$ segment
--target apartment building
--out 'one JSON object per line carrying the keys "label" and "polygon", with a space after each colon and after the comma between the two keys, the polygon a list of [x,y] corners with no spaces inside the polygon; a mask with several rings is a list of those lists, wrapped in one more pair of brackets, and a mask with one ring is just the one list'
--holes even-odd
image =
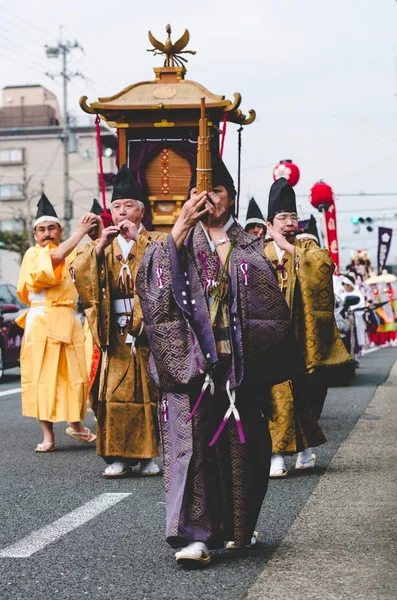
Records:
{"label": "apartment building", "polygon": [[[4,231],[23,231],[25,225],[29,228],[36,211],[36,204],[43,190],[53,204],[60,218],[64,218],[64,151],[62,122],[57,98],[50,92],[38,84],[30,86],[8,86],[2,89],[3,104],[0,113],[0,229]],[[96,131],[93,117],[83,116],[76,119],[70,119],[69,160],[69,197],[72,209],[71,229],[75,228],[79,219],[90,207],[94,197],[100,197]],[[101,140],[104,172],[116,172],[115,159],[117,145],[117,136],[102,124],[101,129]]]}

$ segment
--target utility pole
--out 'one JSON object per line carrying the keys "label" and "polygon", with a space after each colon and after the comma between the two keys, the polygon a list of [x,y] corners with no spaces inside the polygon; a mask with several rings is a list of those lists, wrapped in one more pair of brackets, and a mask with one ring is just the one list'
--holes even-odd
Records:
{"label": "utility pole", "polygon": [[[84,50],[77,41],[71,42],[62,40],[62,25],[60,28],[60,39],[57,46],[45,46],[46,50],[46,54],[48,58],[56,58],[61,57],[62,61],[62,70],[58,75],[62,77],[63,83],[63,126],[64,184],[64,230],[66,238],[70,237],[71,227],[71,221],[73,217],[73,204],[70,198],[69,185],[69,154],[70,124],[68,110],[68,83],[73,77],[82,76],[80,72],[70,73],[67,67],[67,59],[70,52],[74,49],[78,48],[82,51]],[[53,79],[56,77],[48,72],[46,75]]]}
{"label": "utility pole", "polygon": [[73,217],[71,204],[69,196],[69,120],[67,100],[67,86],[68,82],[67,67],[67,55],[68,51],[66,45],[61,45],[62,59],[62,67],[63,89],[63,110],[64,114],[63,129],[64,157],[64,207],[65,229],[65,237],[70,238],[70,222]]}

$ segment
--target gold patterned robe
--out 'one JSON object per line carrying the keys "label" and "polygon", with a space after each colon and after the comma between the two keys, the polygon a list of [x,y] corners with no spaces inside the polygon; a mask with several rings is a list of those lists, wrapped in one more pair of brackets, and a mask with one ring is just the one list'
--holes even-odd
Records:
{"label": "gold patterned robe", "polygon": [[62,421],[77,422],[85,418],[88,381],[84,355],[84,333],[76,312],[77,293],[70,276],[69,267],[73,253],[54,269],[50,256],[57,246],[49,244],[43,248],[37,245],[28,249],[22,262],[17,289],[18,296],[30,308],[17,319],[17,323],[25,330],[21,352],[22,415],[54,423]]}
{"label": "gold patterned robe", "polygon": [[[157,412],[158,390],[147,374],[149,349],[143,327],[143,318],[138,297],[131,288],[132,305],[120,288],[120,275],[123,268],[121,264],[126,263],[132,276],[132,285],[134,286],[136,272],[149,241],[157,238],[156,234],[149,234],[143,229],[139,237],[138,244],[134,243],[126,260],[124,258],[117,238],[105,250],[103,258],[98,261],[95,250],[96,242],[79,249],[73,264],[75,284],[79,293],[92,334],[94,344],[101,350],[102,356],[99,378],[98,393],[93,405],[97,418],[97,453],[109,462],[115,458],[130,459],[143,459],[158,456],[158,435]],[[122,300],[125,306],[125,314],[129,320],[128,326],[121,328],[117,321],[118,317],[112,309],[115,300]],[[136,338],[135,350],[127,337],[130,332]]]}
{"label": "gold patterned robe", "polygon": [[320,395],[326,393],[326,384],[311,388],[306,385],[320,369],[326,376],[328,369],[350,362],[351,358],[347,352],[337,329],[334,317],[334,300],[332,280],[334,265],[327,250],[319,247],[312,239],[293,240],[295,250],[293,255],[285,252],[279,261],[274,242],[265,242],[265,255],[270,261],[290,308],[295,334],[304,357],[307,375],[312,375],[301,385],[287,381],[272,387],[272,412],[269,424],[274,454],[299,452],[306,448],[318,446],[326,441],[316,417],[315,398],[309,397],[316,394],[316,388]]}

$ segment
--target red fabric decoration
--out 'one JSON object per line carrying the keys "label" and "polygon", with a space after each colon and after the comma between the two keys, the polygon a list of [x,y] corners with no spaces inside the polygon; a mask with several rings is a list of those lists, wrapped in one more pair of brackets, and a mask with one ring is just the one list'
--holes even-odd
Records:
{"label": "red fabric decoration", "polygon": [[100,182],[102,201],[103,209],[106,213],[107,211],[105,189],[104,173],[103,170],[102,152],[100,134],[100,120],[101,120],[99,115],[97,115],[95,121],[96,128],[97,146],[98,153],[99,171]]}
{"label": "red fabric decoration", "polygon": [[223,117],[223,124],[221,138],[220,155],[221,159],[223,156],[225,140],[228,116],[226,112]]}
{"label": "red fabric decoration", "polygon": [[101,217],[104,228],[106,228],[112,225],[113,225],[112,217],[110,212],[104,212],[100,215]]}
{"label": "red fabric decoration", "polygon": [[97,346],[94,343],[93,348],[93,352],[90,372],[89,376],[88,393],[90,393],[96,377],[98,369],[101,356],[101,353]]}
{"label": "red fabric decoration", "polygon": [[97,148],[98,152],[99,172],[101,192],[103,211],[101,218],[105,228],[112,224],[112,218],[110,213],[107,208],[106,202],[105,183],[104,173],[103,169],[102,152],[101,142],[100,135],[100,122],[101,120],[99,115],[97,115],[95,121],[96,128]]}
{"label": "red fabric decoration", "polygon": [[326,242],[326,246],[333,261],[335,265],[335,269],[334,274],[337,275],[339,274],[339,254],[338,241],[336,221],[336,213],[335,204],[332,200],[332,203],[329,207],[324,213],[324,227]]}
{"label": "red fabric decoration", "polygon": [[314,185],[311,189],[311,202],[312,206],[322,212],[327,210],[334,202],[332,187],[321,181]]}
{"label": "red fabric decoration", "polygon": [[291,186],[295,186],[298,182],[300,177],[300,172],[298,167],[289,159],[281,160],[279,164],[273,169],[273,177],[274,181],[278,180],[279,178],[284,177],[288,182]]}

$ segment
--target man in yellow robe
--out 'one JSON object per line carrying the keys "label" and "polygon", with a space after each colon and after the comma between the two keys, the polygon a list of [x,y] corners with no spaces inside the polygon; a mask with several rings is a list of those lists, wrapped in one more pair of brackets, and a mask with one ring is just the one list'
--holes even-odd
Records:
{"label": "man in yellow robe", "polygon": [[281,178],[272,185],[270,192],[268,214],[266,225],[271,241],[265,241],[265,254],[272,266],[288,304],[297,339],[305,362],[306,374],[302,380],[284,382],[272,387],[272,412],[269,425],[272,439],[271,477],[283,477],[288,474],[285,466],[284,455],[298,453],[295,469],[313,468],[317,460],[311,446],[318,446],[326,441],[318,422],[326,396],[330,370],[351,361],[336,326],[334,315],[334,298],[332,276],[335,267],[326,248],[320,248],[312,233],[297,239],[298,221],[294,191],[285,178]]}
{"label": "man in yellow robe", "polygon": [[105,228],[97,241],[79,250],[73,264],[75,284],[79,293],[92,334],[94,343],[102,353],[98,384],[93,386],[94,392],[93,406],[97,419],[97,452],[108,464],[103,475],[107,478],[116,478],[128,476],[131,467],[140,462],[140,473],[144,475],[157,475],[160,469],[152,458],[158,456],[157,389],[147,373],[149,349],[144,329],[142,312],[134,289],[136,272],[148,243],[160,235],[146,232],[141,223],[144,210],[141,193],[127,167],[123,165],[117,174],[111,205],[111,212],[114,225]]}
{"label": "man in yellow robe", "polygon": [[52,423],[63,421],[70,422],[66,433],[84,442],[92,442],[97,438],[81,422],[86,413],[87,377],[84,356],[84,333],[76,311],[77,294],[69,273],[69,265],[74,249],[84,236],[96,224],[96,216],[88,213],[81,220],[77,230],[69,239],[61,244],[62,227],[54,209],[44,193],[38,204],[38,210],[34,226],[34,234],[37,244],[26,252],[21,267],[17,290],[19,297],[30,308],[16,320],[20,326],[25,329],[21,354],[22,413],[26,416],[38,418],[43,432],[43,442],[37,445],[36,452],[48,452],[56,450]]}

